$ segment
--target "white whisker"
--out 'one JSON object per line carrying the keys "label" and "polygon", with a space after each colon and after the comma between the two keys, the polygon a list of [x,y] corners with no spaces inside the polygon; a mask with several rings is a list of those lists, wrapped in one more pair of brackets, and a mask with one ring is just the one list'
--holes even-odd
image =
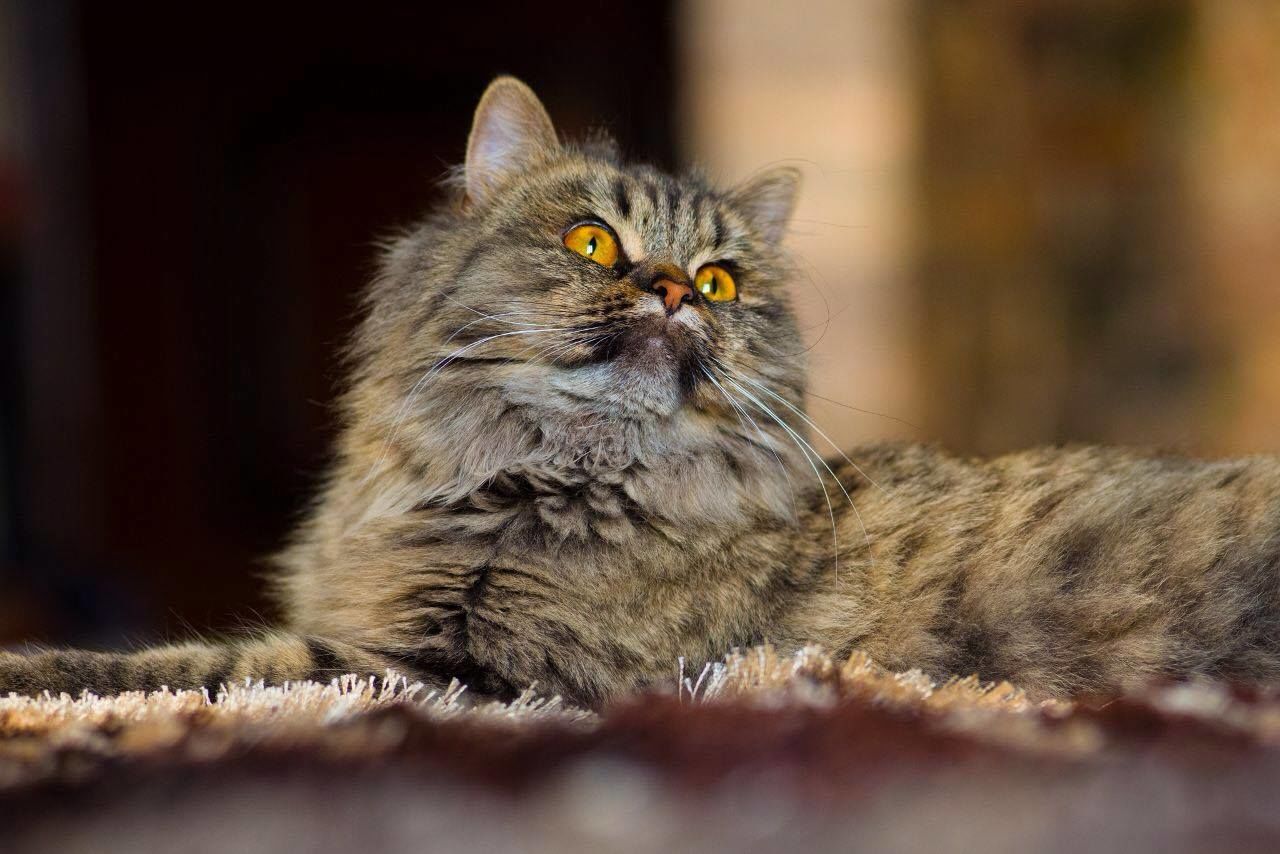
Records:
{"label": "white whisker", "polygon": [[765,386],[744,376],[738,378],[747,383],[781,403],[798,416],[830,445],[833,449],[869,483],[884,494],[889,496],[889,491],[885,489],[847,456],[843,450],[808,416],[785,399]]}
{"label": "white whisker", "polygon": [[[365,479],[366,482],[379,470],[398,433],[399,428],[408,411],[426,384],[449,364],[476,347],[495,340],[518,335],[580,331],[588,331],[598,327],[587,327],[581,330],[561,327],[548,327],[548,328],[516,330],[487,336],[457,349],[438,361],[424,373],[414,385],[399,408],[391,426],[388,437],[379,455]],[[446,339],[446,343],[458,334],[459,330]]]}
{"label": "white whisker", "polygon": [[834,514],[834,508],[824,481],[817,467],[810,456],[812,449],[807,447],[807,443],[788,425],[775,413],[744,389],[732,381],[726,373],[726,380],[735,385],[739,391],[786,431],[812,469],[827,502],[833,535],[833,560],[837,577],[839,566],[839,547],[838,532]]}
{"label": "white whisker", "polygon": [[[821,482],[821,477],[813,463],[815,459],[827,472],[839,488],[853,511],[861,529],[869,557],[874,561],[875,559],[868,532],[861,514],[843,484],[830,467],[817,451],[770,408],[731,378],[726,370],[726,380],[736,387],[746,398],[771,417],[801,446],[803,450],[807,449],[806,459],[812,454],[810,464]],[[828,498],[828,502],[834,529],[834,513],[828,494],[823,483],[823,489]],[[838,555],[835,568],[838,575]]]}
{"label": "white whisker", "polygon": [[442,294],[446,299],[462,308],[479,316],[480,318],[492,320],[510,325],[528,325],[514,321],[502,320],[502,318],[522,313],[518,311],[504,312],[496,314],[488,314],[464,303],[457,299],[447,294]]}
{"label": "white whisker", "polygon": [[744,416],[750,422],[762,444],[772,455],[787,482],[794,518],[799,518],[799,513],[796,505],[794,484],[786,467],[775,449],[771,447],[763,431],[753,417],[732,396],[715,378],[705,367],[701,367],[703,373],[736,412],[740,424],[745,431],[746,425],[742,420]]}

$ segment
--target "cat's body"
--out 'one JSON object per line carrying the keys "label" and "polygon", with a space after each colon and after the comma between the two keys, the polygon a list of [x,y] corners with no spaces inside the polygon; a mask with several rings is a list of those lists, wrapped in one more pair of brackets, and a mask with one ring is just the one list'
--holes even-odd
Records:
{"label": "cat's body", "polygon": [[[349,637],[427,659],[429,672],[466,674],[477,687],[509,692],[533,681],[582,701],[596,700],[670,678],[679,656],[693,663],[717,659],[731,647],[766,641],[788,648],[816,642],[841,655],[859,647],[887,666],[1011,680],[1040,694],[1113,691],[1151,679],[1195,673],[1238,679],[1280,678],[1280,462],[1266,458],[1214,463],[1087,448],[1048,449],[985,461],[965,461],[923,446],[880,445],[856,448],[849,455],[876,486],[846,462],[829,461],[860,511],[836,504],[837,562],[825,495],[812,480],[798,494],[800,525],[748,516],[675,546],[662,531],[639,520],[647,506],[632,508],[636,518],[620,547],[576,539],[552,549],[528,544],[565,524],[575,529],[614,520],[614,503],[547,478],[485,511],[485,529],[471,540],[440,542],[429,532],[436,523],[454,529],[454,508],[405,516],[378,532],[370,552],[343,544],[331,555],[299,555],[290,592],[295,627],[320,636]],[[558,509],[550,521],[529,521],[548,500]],[[498,532],[514,518],[530,526],[506,539]]]}
{"label": "cat's body", "polygon": [[695,668],[735,647],[767,641],[785,648],[816,642],[841,655],[859,647],[886,665],[1011,680],[1040,695],[1117,691],[1155,677],[1204,674],[1251,681],[1280,677],[1280,461],[1262,458],[1214,463],[1091,449],[1044,450],[987,461],[960,460],[923,446],[870,445],[824,463],[800,445],[811,426],[803,412],[802,349],[786,297],[787,263],[778,244],[793,202],[795,175],[772,172],[730,193],[621,163],[609,147],[562,148],[533,93],[508,78],[491,87],[477,113],[458,201],[391,246],[354,343],[343,434],[326,489],[278,564],[287,630],[225,644],[191,644],[122,655],[68,651],[0,656],[0,692],[212,685],[246,677],[280,681],[390,668],[439,685],[457,676],[479,694],[507,696],[531,684],[590,705],[672,678],[681,657]]}

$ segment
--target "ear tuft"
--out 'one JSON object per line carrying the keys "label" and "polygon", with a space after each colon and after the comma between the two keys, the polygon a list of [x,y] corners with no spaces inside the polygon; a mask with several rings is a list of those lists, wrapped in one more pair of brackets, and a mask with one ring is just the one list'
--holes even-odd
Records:
{"label": "ear tuft", "polygon": [[774,244],[780,243],[785,233],[796,204],[801,180],[801,171],[792,167],[777,167],[765,171],[749,179],[730,194],[731,202],[739,208],[766,240]]}
{"label": "ear tuft", "polygon": [[480,202],[488,201],[500,185],[538,159],[560,149],[554,127],[543,105],[528,86],[514,77],[504,76],[496,79],[488,86],[477,106],[467,146],[465,170],[465,185],[468,198]]}

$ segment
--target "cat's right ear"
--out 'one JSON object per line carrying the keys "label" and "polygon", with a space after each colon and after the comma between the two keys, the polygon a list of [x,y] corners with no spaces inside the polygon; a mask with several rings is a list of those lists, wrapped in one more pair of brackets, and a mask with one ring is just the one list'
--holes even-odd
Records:
{"label": "cat's right ear", "polygon": [[758,174],[732,192],[731,199],[743,211],[765,240],[775,245],[781,242],[785,234],[797,201],[801,179],[801,172],[794,167],[784,166],[771,168]]}
{"label": "cat's right ear", "polygon": [[528,86],[514,77],[504,76],[494,80],[485,91],[477,107],[468,141],[465,168],[465,184],[468,201],[482,203],[489,201],[497,188],[537,160],[558,150],[559,144],[553,124],[541,102]]}

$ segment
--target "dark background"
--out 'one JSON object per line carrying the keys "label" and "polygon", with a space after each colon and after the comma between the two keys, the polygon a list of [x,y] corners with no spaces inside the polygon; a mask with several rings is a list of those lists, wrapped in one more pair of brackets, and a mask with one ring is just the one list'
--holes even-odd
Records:
{"label": "dark background", "polygon": [[462,158],[471,110],[495,73],[516,73],[535,87],[566,132],[580,134],[601,121],[639,157],[670,164],[671,52],[665,4],[573,4],[583,26],[570,27],[536,3],[495,10],[464,4],[361,4],[338,13],[272,11],[268,5],[136,10],[117,4],[29,2],[8,7],[17,46],[16,81],[29,131],[26,169],[0,193],[3,371],[4,550],[0,555],[0,638],[107,643],[270,618],[256,575],[305,501],[331,438],[329,408],[338,378],[337,352],[353,322],[357,296],[371,269],[375,239],[425,211],[446,168]]}

